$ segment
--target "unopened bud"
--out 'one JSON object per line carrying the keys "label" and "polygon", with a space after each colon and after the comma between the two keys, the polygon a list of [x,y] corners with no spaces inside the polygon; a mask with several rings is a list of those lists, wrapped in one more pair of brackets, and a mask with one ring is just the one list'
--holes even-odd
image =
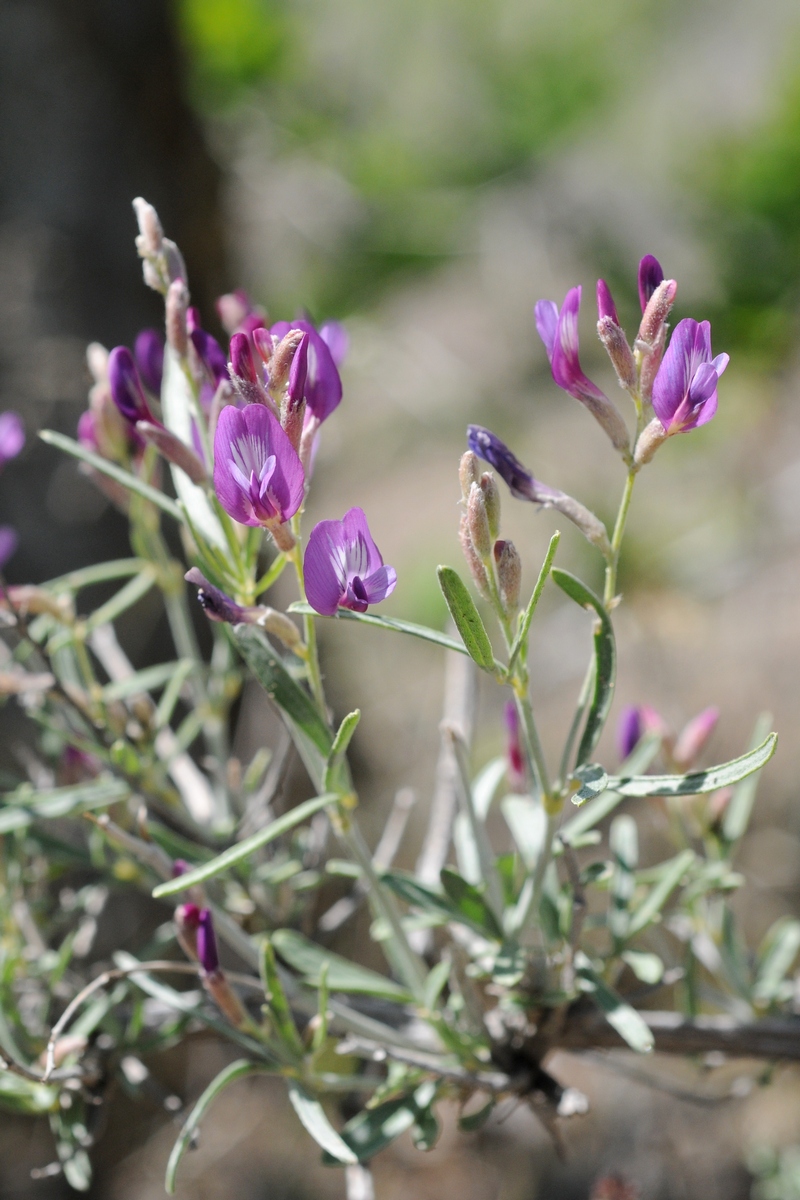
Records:
{"label": "unopened bud", "polygon": [[182,358],[188,354],[188,338],[186,318],[189,305],[189,292],[182,279],[177,279],[171,283],[166,296],[166,334],[168,343],[177,354]]}
{"label": "unopened bud", "polygon": [[92,342],[86,348],[86,359],[88,368],[95,384],[107,383],[108,377],[108,364],[109,352],[100,342]]}
{"label": "unopened bud", "polygon": [[299,630],[289,616],[268,606],[254,606],[253,610],[255,623],[282,641],[291,650],[300,644],[301,638]]}
{"label": "unopened bud", "polygon": [[207,481],[207,473],[204,465],[196,453],[172,432],[159,424],[140,420],[136,425],[136,431],[148,443],[154,445],[167,461],[179,467],[193,483],[201,485]]}
{"label": "unopened bud", "polygon": [[499,540],[495,542],[493,550],[500,596],[505,614],[510,617],[516,614],[519,608],[521,583],[522,566],[520,557],[512,541]]}
{"label": "unopened bud", "polygon": [[689,721],[679,735],[673,748],[671,756],[675,765],[679,771],[686,771],[695,763],[715,729],[719,719],[719,709],[715,707],[709,707]]}
{"label": "unopened bud", "polygon": [[637,338],[637,342],[642,342],[647,348],[654,345],[674,303],[677,291],[677,283],[673,280],[664,280],[653,292],[644,311]]}
{"label": "unopened bud", "polygon": [[461,519],[459,531],[459,538],[464,556],[473,579],[479,592],[484,599],[490,599],[490,590],[485,566],[475,549],[470,534],[468,517],[465,513]]}
{"label": "unopened bud", "polygon": [[200,909],[197,904],[191,903],[180,904],[176,909],[174,916],[177,938],[187,957],[195,961],[198,961],[197,933],[200,922]]}
{"label": "unopened bud", "polygon": [[293,329],[288,332],[275,348],[271,359],[269,373],[269,381],[270,389],[274,392],[278,392],[286,386],[292,361],[298,346],[306,335],[299,329]]}
{"label": "unopened bud", "polygon": [[638,289],[641,308],[644,314],[650,299],[664,279],[664,273],[660,263],[654,256],[648,254],[641,259],[638,271]]}
{"label": "unopened bud", "polygon": [[287,388],[281,407],[281,424],[295,450],[299,449],[302,435],[306,405],[305,393],[308,370],[308,360],[309,338],[305,332],[297,347],[291,363]]}
{"label": "unopened bud", "polygon": [[257,382],[255,367],[252,356],[249,339],[246,334],[235,333],[230,340],[230,373],[249,383],[253,384]]}
{"label": "unopened bud", "polygon": [[212,915],[208,908],[203,908],[199,914],[197,930],[197,948],[198,958],[204,972],[211,974],[219,969],[219,957]]}
{"label": "unopened bud", "polygon": [[469,449],[462,455],[459,466],[459,478],[463,500],[466,504],[469,497],[471,485],[480,481],[481,471],[480,464],[477,455]]}
{"label": "unopened bud", "polygon": [[609,316],[604,316],[598,321],[597,326],[598,335],[607,352],[618,377],[621,386],[630,391],[636,387],[637,377],[635,360],[625,334],[616,321]]}
{"label": "unopened bud", "polygon": [[163,240],[163,230],[155,208],[141,197],[136,197],[132,203],[135,211],[140,233],[136,240],[137,250],[141,256],[154,256],[161,252]]}
{"label": "unopened bud", "polygon": [[492,473],[486,472],[481,475],[479,483],[484,499],[490,534],[493,539],[498,536],[500,527],[500,494]]}
{"label": "unopened bud", "polygon": [[275,343],[272,335],[268,329],[263,327],[259,327],[253,331],[252,336],[253,344],[262,361],[265,365],[269,364],[275,348]]}
{"label": "unopened bud", "polygon": [[648,352],[643,353],[640,374],[640,391],[642,399],[646,404],[650,404],[654,382],[662,361],[666,343],[667,325],[663,324],[655,342]]}
{"label": "unopened bud", "polygon": [[660,446],[666,439],[668,435],[661,422],[658,418],[654,418],[645,428],[637,441],[634,456],[634,463],[638,467],[649,463]]}
{"label": "unopened bud", "polygon": [[488,559],[492,550],[492,542],[485,498],[480,484],[472,484],[467,503],[467,519],[471,541],[479,557],[484,561]]}
{"label": "unopened bud", "polygon": [[619,326],[619,321],[617,311],[609,288],[605,281],[601,279],[597,283],[597,293],[598,316],[599,320],[610,319],[615,325]]}
{"label": "unopened bud", "polygon": [[167,277],[170,283],[179,280],[186,280],[187,273],[183,257],[177,245],[171,240],[164,237],[162,246]]}

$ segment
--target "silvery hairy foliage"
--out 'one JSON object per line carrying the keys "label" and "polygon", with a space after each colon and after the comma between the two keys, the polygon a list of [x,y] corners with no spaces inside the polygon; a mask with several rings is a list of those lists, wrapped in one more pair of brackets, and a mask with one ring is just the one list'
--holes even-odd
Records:
{"label": "silvery hairy foliage", "polygon": [[[237,1054],[190,1109],[166,1167],[166,1191],[173,1191],[180,1162],[223,1089],[250,1075],[269,1073],[284,1078],[289,1101],[327,1163],[346,1166],[351,1194],[369,1194],[368,1162],[406,1130],[422,1151],[438,1140],[441,1101],[456,1102],[464,1134],[481,1126],[504,1099],[528,1103],[553,1133],[587,1103],[548,1069],[554,1049],[628,1048],[638,1054],[718,1051],[770,1058],[800,1058],[800,1043],[791,1020],[800,923],[783,917],[755,951],[744,946],[725,897],[743,882],[733,863],[776,737],[763,716],[739,758],[713,767],[697,765],[718,715],[707,709],[677,735],[646,705],[625,711],[618,732],[620,763],[601,764],[595,755],[615,691],[617,572],[634,482],[668,437],[690,432],[713,417],[727,355],[712,356],[709,323],[683,319],[669,337],[668,317],[678,288],[650,255],[640,265],[641,326],[630,344],[605,282],[598,283],[599,335],[632,408],[630,421],[581,368],[578,352],[579,288],[535,308],[556,384],[586,408],[619,453],[623,495],[611,530],[576,498],[542,482],[488,429],[472,425],[452,485],[461,489],[462,564],[437,571],[451,620],[448,633],[376,612],[397,583],[358,504],[306,530],[302,520],[317,444],[340,402],[346,334],[336,323],[269,322],[242,292],[220,298],[218,312],[230,341],[226,353],[192,306],[183,261],[151,206],[135,201],[145,282],[165,297],[165,334],[145,329],[133,349],[89,347],[93,385],[76,440],[45,430],[43,439],[73,457],[129,519],[132,557],[84,568],[37,586],[2,586],[0,693],[23,708],[38,735],[27,778],[1,796],[0,1104],[13,1112],[49,1115],[60,1168],[73,1188],[88,1188],[96,1117],[112,1080],[136,1093],[156,1052],[205,1030],[230,1043]],[[415,872],[394,867],[412,800],[401,789],[376,849],[363,838],[347,751],[361,713],[334,714],[326,700],[317,649],[318,621],[345,621],[428,643],[448,666],[448,698],[430,825]],[[594,648],[563,745],[543,747],[531,698],[528,641],[544,588],[557,588],[586,614]],[[556,564],[560,533],[554,533],[531,596],[521,593],[521,555],[500,530],[505,488],[517,502],[553,509],[601,556],[606,576],[602,596]],[[140,945],[97,960],[91,945],[110,888],[153,894],[164,920]],[[119,642],[114,624],[149,592],[161,598],[175,651],[170,661],[137,670]],[[234,704],[248,678],[263,686],[288,735],[242,764],[232,754]],[[470,699],[478,671],[491,676],[506,698],[507,754],[486,764],[472,761]],[[378,973],[331,950],[336,932],[364,904],[386,968]],[[637,829],[644,802],[656,811],[673,848],[664,860],[640,862]],[[283,806],[281,781],[288,752],[296,753],[306,772],[306,798]],[[0,431],[2,461],[21,451],[24,436],[18,417],[5,413]],[[284,570],[295,574],[297,597],[286,613],[270,605],[270,590]],[[200,601],[213,638],[210,657],[201,656],[190,607]],[[87,588],[106,584],[110,598],[86,612]],[[14,532],[3,527],[3,557],[14,550]]]}

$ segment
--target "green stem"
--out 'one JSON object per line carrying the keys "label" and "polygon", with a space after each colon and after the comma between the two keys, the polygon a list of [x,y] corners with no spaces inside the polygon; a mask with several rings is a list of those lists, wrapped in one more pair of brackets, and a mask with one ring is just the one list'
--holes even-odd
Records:
{"label": "green stem", "polygon": [[611,558],[606,567],[605,577],[604,600],[605,608],[609,609],[616,592],[617,574],[620,552],[637,471],[632,467],[628,473],[615,524],[611,544]]}

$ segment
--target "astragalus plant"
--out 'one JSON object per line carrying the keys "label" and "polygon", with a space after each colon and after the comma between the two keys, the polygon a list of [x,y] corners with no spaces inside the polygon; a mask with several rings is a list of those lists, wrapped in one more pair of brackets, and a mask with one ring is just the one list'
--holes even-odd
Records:
{"label": "astragalus plant", "polygon": [[[226,353],[192,307],[183,260],[148,203],[135,201],[145,282],[165,297],[165,335],[146,329],[131,350],[88,347],[94,385],[75,440],[44,430],[41,437],[71,455],[129,518],[132,557],[86,568],[36,586],[2,587],[2,694],[20,704],[39,733],[28,777],[2,796],[1,1103],[15,1111],[50,1115],[59,1168],[75,1188],[88,1187],[93,1133],[106,1091],[116,1077],[133,1091],[146,1074],[139,1059],[205,1029],[230,1042],[238,1055],[208,1087],[186,1119],[166,1170],[167,1191],[216,1096],[235,1080],[265,1071],[284,1078],[290,1102],[327,1162],[346,1165],[352,1196],[369,1194],[368,1161],[406,1130],[422,1150],[437,1141],[440,1100],[456,1101],[464,1131],[475,1130],[505,1098],[531,1104],[550,1130],[587,1105],[548,1070],[552,1050],[611,1048],[799,1057],[800,1040],[790,1019],[800,924],[783,918],[754,952],[741,942],[726,896],[743,882],[731,864],[754,803],[756,773],[772,756],[777,738],[761,720],[743,756],[710,769],[696,765],[718,715],[707,709],[677,736],[644,704],[623,714],[618,733],[620,764],[595,761],[614,692],[617,571],[634,484],[666,438],[687,433],[713,418],[727,355],[712,355],[709,323],[685,319],[667,336],[677,286],[650,255],[640,265],[641,326],[630,344],[605,283],[598,283],[598,333],[631,406],[627,417],[581,370],[578,353],[579,288],[535,308],[555,383],[581,403],[619,453],[622,491],[612,530],[577,499],[537,479],[490,430],[471,424],[465,453],[454,447],[453,494],[461,483],[463,567],[440,566],[438,579],[452,619],[449,633],[382,616],[375,610],[399,582],[383,559],[359,500],[308,530],[302,520],[318,442],[343,397],[338,367],[348,347],[343,328],[302,319],[271,324],[240,292],[220,298],[218,312],[230,340]],[[316,648],[319,619],[367,624],[393,638],[422,638],[448,661],[456,710],[464,710],[478,669],[506,693],[507,754],[489,763],[472,762],[467,722],[447,713],[430,829],[415,873],[392,868],[409,805],[402,790],[376,850],[363,838],[347,750],[361,714],[330,711]],[[594,649],[562,746],[542,746],[530,691],[529,635],[542,591],[555,586],[587,613]],[[554,533],[531,596],[521,594],[521,553],[500,533],[503,488],[517,500],[556,511],[604,560],[603,595],[555,564],[560,534]],[[163,905],[163,921],[135,956],[126,948],[98,962],[91,941],[110,888],[152,893]],[[118,641],[114,623],[152,589],[160,593],[175,648],[171,661],[137,670]],[[289,733],[285,745],[261,746],[248,764],[231,755],[233,706],[247,677],[262,685]],[[363,902],[386,965],[380,974],[329,949],[336,930]],[[674,845],[664,861],[639,863],[636,817],[647,811]],[[280,785],[289,744],[307,772],[307,797],[288,808]],[[294,575],[297,599],[284,612],[270,604],[271,589],[284,570]],[[214,640],[208,661],[200,653],[191,610],[199,599]],[[22,448],[20,422],[8,414],[0,434],[4,458]],[[119,586],[99,608],[83,611],[84,588],[113,580]],[[4,530],[3,554],[13,552],[14,532]]]}

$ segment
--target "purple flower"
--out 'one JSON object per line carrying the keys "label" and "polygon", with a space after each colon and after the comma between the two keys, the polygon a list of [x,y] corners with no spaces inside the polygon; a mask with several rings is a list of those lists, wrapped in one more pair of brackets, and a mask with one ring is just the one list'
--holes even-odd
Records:
{"label": "purple flower", "polygon": [[650,298],[664,279],[663,269],[657,259],[651,255],[645,255],[640,262],[638,272],[638,289],[641,308],[644,313]]}
{"label": "purple flower", "polygon": [[532,474],[516,457],[500,438],[484,427],[477,425],[468,425],[467,430],[468,448],[480,458],[489,463],[507,484],[513,496],[520,499],[542,504],[548,504],[559,493],[536,480]]}
{"label": "purple flower", "polygon": [[134,346],[134,358],[140,375],[149,391],[156,396],[160,396],[163,372],[164,350],[164,339],[157,330],[150,328],[141,331],[137,336]]}
{"label": "purple flower", "polygon": [[684,432],[704,424],[712,419],[717,409],[717,382],[729,363],[728,354],[721,354],[712,360],[709,321],[699,323],[691,319],[684,319],[677,325],[653,384],[652,402],[654,411],[667,435]]}
{"label": "purple flower", "polygon": [[631,754],[643,735],[644,730],[640,706],[625,706],[620,716],[617,727],[617,749],[620,760],[625,761]]}
{"label": "purple flower", "polygon": [[604,280],[598,279],[596,292],[597,296],[598,317],[601,321],[605,318],[610,318],[615,325],[619,326],[619,321],[617,311],[609,288]]}
{"label": "purple flower", "polygon": [[318,612],[324,615],[333,615],[339,606],[363,613],[369,605],[382,601],[394,590],[397,576],[394,568],[384,565],[382,557],[370,534],[366,517],[362,509],[355,507],[347,512],[342,520],[320,521],[311,532],[304,558],[305,585],[308,602]]}
{"label": "purple flower", "polygon": [[142,384],[133,356],[127,347],[119,346],[110,351],[108,362],[108,377],[112,398],[123,417],[134,426],[140,420],[156,423],[146,399]]}
{"label": "purple flower", "polygon": [[320,326],[319,335],[329,348],[335,364],[337,368],[341,367],[347,355],[349,348],[349,336],[346,330],[339,322],[329,321]]}
{"label": "purple flower", "polygon": [[13,527],[6,525],[0,525],[0,569],[2,569],[15,552],[18,546],[19,539],[16,531]]}
{"label": "purple flower", "polygon": [[578,319],[582,290],[580,286],[569,291],[560,310],[553,301],[540,300],[535,307],[536,326],[548,354],[553,378],[557,385],[581,402],[600,423],[618,450],[628,451],[629,436],[624,421],[610,400],[583,372],[579,359]]}
{"label": "purple flower", "polygon": [[25,434],[24,425],[20,416],[15,411],[7,411],[0,414],[0,467],[18,455],[24,446],[25,442]]}
{"label": "purple flower", "polygon": [[277,420],[265,406],[252,404],[240,410],[231,404],[223,408],[217,426],[214,443],[214,486],[221,504],[228,514],[242,524],[251,526],[280,524],[292,517],[299,509],[304,497],[304,473],[299,458]]}
{"label": "purple flower", "polygon": [[205,974],[214,975],[219,969],[219,959],[216,939],[211,911],[207,908],[203,908],[199,913],[199,918],[197,928],[197,951],[198,959]]}
{"label": "purple flower", "polygon": [[[271,333],[281,339],[292,329],[298,329],[308,334],[308,360],[305,396],[309,412],[321,423],[335,410],[342,398],[342,385],[334,355],[326,341],[310,322],[304,318],[291,322],[280,322],[271,327]],[[340,344],[336,346],[337,352],[342,348]]]}

